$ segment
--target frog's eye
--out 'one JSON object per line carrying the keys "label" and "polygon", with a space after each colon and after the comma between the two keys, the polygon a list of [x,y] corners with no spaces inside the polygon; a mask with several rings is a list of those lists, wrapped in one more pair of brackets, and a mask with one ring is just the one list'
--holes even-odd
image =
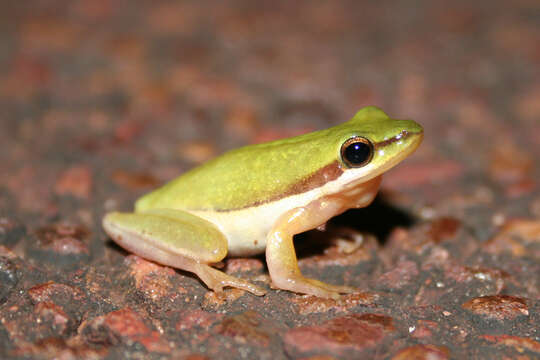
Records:
{"label": "frog's eye", "polygon": [[356,168],[361,167],[369,163],[373,156],[373,146],[371,142],[367,139],[362,137],[353,137],[344,142],[341,148],[341,158],[345,165],[352,168]]}

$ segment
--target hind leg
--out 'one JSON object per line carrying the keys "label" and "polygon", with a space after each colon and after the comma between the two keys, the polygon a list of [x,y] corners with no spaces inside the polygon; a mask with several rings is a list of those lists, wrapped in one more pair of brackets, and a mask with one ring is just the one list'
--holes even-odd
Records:
{"label": "hind leg", "polygon": [[201,218],[180,210],[160,209],[139,213],[121,213],[115,212],[107,214],[103,220],[103,226],[108,235],[117,243],[125,249],[152,261],[194,273],[211,289],[215,291],[221,291],[225,286],[239,288],[260,296],[264,294],[264,290],[244,280],[233,277],[213,268],[209,264],[221,261],[227,255],[227,239],[213,224]]}

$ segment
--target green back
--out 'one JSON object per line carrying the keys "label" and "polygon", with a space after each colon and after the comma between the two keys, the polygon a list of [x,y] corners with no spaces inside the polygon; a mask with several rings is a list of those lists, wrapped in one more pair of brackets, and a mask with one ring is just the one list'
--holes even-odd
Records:
{"label": "green back", "polygon": [[353,136],[365,136],[375,143],[381,142],[403,130],[403,122],[417,124],[408,120],[393,120],[376,107],[368,107],[361,110],[349,121],[331,128],[277,141],[247,146],[230,151],[204,164],[189,171],[158,189],[146,195],[137,202],[136,207],[137,211],[152,208],[177,208],[184,209],[227,210],[238,209],[262,203],[279,198],[296,184],[305,180],[320,169],[339,160],[342,143]]}

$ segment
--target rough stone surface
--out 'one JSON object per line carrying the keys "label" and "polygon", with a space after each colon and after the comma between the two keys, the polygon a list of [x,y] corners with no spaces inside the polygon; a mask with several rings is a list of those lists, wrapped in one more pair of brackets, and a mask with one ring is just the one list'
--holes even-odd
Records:
{"label": "rough stone surface", "polygon": [[[160,336],[158,331],[152,330],[138,313],[131,309],[127,308],[112,312],[100,317],[94,318],[83,326],[80,331],[89,341],[102,344],[116,344],[120,342],[124,342],[129,345],[136,343],[141,344],[144,348],[150,352],[165,353],[170,353],[171,350],[168,343]],[[98,337],[101,332],[109,335],[105,338]]]}
{"label": "rough stone surface", "polygon": [[366,352],[371,348],[384,342],[385,338],[390,336],[395,330],[392,318],[383,315],[366,313],[368,314],[357,314],[341,317],[337,317],[320,325],[304,326],[291,329],[284,336],[285,345],[291,355],[296,356],[302,354],[322,353],[337,354],[344,357],[351,358],[356,358],[360,352]]}
{"label": "rough stone surface", "polygon": [[502,320],[513,320],[521,316],[529,316],[529,311],[525,300],[517,297],[504,295],[497,295],[495,296],[486,296],[472,299],[463,304],[463,308],[468,310],[475,314],[491,319]]}
{"label": "rough stone surface", "polygon": [[395,360],[445,360],[450,359],[449,350],[445,347],[430,345],[414,345],[406,348],[400,351],[390,359]]}

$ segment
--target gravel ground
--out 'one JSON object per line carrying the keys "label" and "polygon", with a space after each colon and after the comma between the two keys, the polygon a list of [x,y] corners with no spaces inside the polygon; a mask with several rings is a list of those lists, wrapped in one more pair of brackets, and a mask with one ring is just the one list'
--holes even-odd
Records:
{"label": "gravel ground", "polygon": [[[537,0],[429,1],[130,1],[122,0],[28,1],[3,3],[0,24],[0,359],[360,359],[540,359],[540,4]],[[296,243],[302,272],[326,281],[354,286],[361,291],[333,301],[272,289],[263,257],[225,260],[224,271],[253,281],[269,290],[262,298],[232,288],[220,296],[208,290],[195,276],[146,261],[119,248],[104,233],[99,222],[106,211],[131,208],[135,198],[227,149],[317,130],[345,121],[364,105],[377,105],[395,118],[413,118],[425,127],[425,142],[411,158],[386,174],[378,199],[368,208],[350,211],[332,220],[325,230],[299,235]]]}

